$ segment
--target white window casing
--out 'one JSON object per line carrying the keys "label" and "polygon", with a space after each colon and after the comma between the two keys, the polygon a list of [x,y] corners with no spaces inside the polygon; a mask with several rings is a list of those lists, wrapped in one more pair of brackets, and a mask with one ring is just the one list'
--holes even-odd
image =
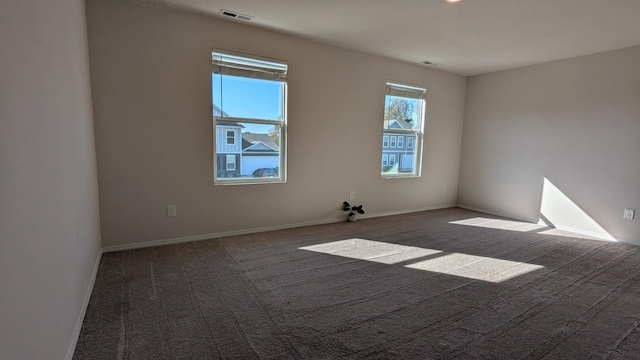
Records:
{"label": "white window casing", "polygon": [[[423,147],[425,115],[426,111],[426,89],[418,86],[392,82],[386,82],[385,113],[383,131],[383,152],[389,144],[388,148],[396,148],[396,154],[382,154],[388,156],[387,169],[384,165],[381,174],[383,178],[417,177],[421,176],[421,163]],[[404,107],[397,105],[398,103],[408,105]]]}
{"label": "white window casing", "polygon": [[[233,185],[263,183],[282,183],[286,181],[287,107],[287,78],[288,64],[284,61],[216,49],[212,51],[212,79],[218,79],[219,86],[211,86],[215,99],[220,98],[220,104],[216,104],[214,99],[214,134],[219,133],[214,138],[214,184],[219,185]],[[281,89],[278,96],[271,92],[271,98],[279,98],[278,104],[281,114],[276,118],[261,118],[260,114],[250,118],[246,116],[234,114],[232,110],[225,111],[225,96],[233,96],[231,91],[225,93],[225,85],[231,81],[224,78],[233,79],[247,78],[251,80],[242,83],[261,82],[278,84],[277,88]],[[247,147],[243,132],[266,135],[268,131],[262,129],[274,129],[267,134],[273,138],[278,148],[274,155],[270,157],[265,157],[265,165],[254,165],[261,164],[260,159],[254,156],[247,159],[253,161],[252,166],[259,166],[277,169],[278,177],[271,177],[267,178],[255,177],[243,170],[248,167],[243,164],[243,147]],[[231,166],[234,170],[241,169],[236,175],[218,174],[215,170],[219,167],[215,164],[218,159],[217,154],[227,150],[241,156],[233,155],[233,160],[227,157],[225,168],[229,171]],[[228,129],[236,125],[233,133]],[[221,134],[219,130],[227,128],[225,132]],[[219,145],[224,140],[225,148]]]}

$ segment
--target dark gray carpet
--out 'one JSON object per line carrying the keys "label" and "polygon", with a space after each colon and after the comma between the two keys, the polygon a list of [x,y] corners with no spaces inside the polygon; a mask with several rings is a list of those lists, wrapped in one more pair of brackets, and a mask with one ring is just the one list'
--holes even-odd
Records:
{"label": "dark gray carpet", "polygon": [[104,253],[74,359],[498,359],[640,359],[640,248],[629,245],[576,238],[570,234],[460,209],[434,211],[285,230],[121,252]]}

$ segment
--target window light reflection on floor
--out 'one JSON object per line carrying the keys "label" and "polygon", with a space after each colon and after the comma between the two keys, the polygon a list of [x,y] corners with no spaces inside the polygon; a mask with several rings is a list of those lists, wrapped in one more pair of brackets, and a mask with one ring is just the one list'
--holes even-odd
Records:
{"label": "window light reflection on floor", "polygon": [[480,256],[457,253],[452,253],[410,246],[355,238],[344,240],[303,247],[299,249],[315,252],[391,265],[400,263],[407,268],[433,272],[495,283],[499,283],[536,270],[544,268],[543,266],[513,261]]}
{"label": "window light reflection on floor", "polygon": [[480,217],[473,218],[449,222],[452,224],[464,225],[494,229],[515,231],[522,232],[526,232],[548,228],[548,226],[544,224],[539,224],[516,221],[509,220],[495,219]]}

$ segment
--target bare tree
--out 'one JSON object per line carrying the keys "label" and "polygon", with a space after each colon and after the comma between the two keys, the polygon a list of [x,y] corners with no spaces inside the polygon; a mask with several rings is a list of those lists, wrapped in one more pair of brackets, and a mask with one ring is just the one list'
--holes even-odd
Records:
{"label": "bare tree", "polygon": [[385,109],[384,120],[403,120],[412,125],[413,125],[414,121],[414,116],[416,109],[414,103],[405,98],[397,97],[391,97],[388,105]]}

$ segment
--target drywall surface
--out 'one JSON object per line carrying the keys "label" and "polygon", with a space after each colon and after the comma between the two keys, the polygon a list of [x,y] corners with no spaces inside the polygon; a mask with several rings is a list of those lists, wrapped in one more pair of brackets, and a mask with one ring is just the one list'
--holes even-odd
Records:
{"label": "drywall surface", "polygon": [[90,90],[84,1],[70,0],[52,2],[16,0],[0,1],[0,129],[0,335],[0,359],[62,359],[71,353],[77,337],[75,332],[91,282],[92,273],[101,248],[100,239],[97,176]]}
{"label": "drywall surface", "polygon": [[[335,219],[345,216],[340,206],[352,190],[356,193],[356,203],[363,203],[368,214],[384,213],[451,205],[456,201],[466,78],[318,43],[239,23],[182,11],[97,0],[87,2],[87,12],[99,180],[102,234],[105,247],[159,240]],[[215,48],[288,61],[288,178],[285,184],[222,186],[213,184],[213,126],[211,110],[211,51]],[[426,133],[421,178],[383,180],[380,175],[385,84],[388,79],[427,87]],[[178,217],[166,218],[165,206],[176,204]]]}
{"label": "drywall surface", "polygon": [[640,51],[640,46],[620,50],[468,78],[458,203],[526,220],[536,221],[541,218],[554,226],[575,229],[592,234],[604,235],[640,244],[640,219],[622,220],[625,207],[640,208]]}

